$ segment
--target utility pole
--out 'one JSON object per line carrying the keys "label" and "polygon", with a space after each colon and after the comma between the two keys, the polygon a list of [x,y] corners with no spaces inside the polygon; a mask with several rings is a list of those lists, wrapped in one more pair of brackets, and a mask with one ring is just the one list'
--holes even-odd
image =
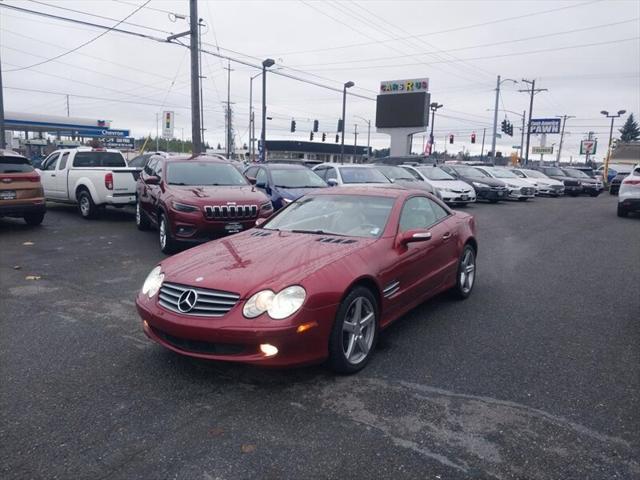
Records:
{"label": "utility pole", "polygon": [[354,149],[353,158],[354,162],[352,163],[357,163],[355,162],[356,152],[357,142],[358,130],[357,132],[358,125],[356,124],[354,124]]}
{"label": "utility pole", "polygon": [[[590,155],[587,150],[585,160],[585,164],[588,166],[590,166]],[[593,140],[593,136],[594,132],[593,131],[589,131],[588,134],[588,140]]]}
{"label": "utility pole", "polygon": [[626,113],[626,110],[620,110],[615,114],[609,114],[609,112],[604,110],[600,112],[600,113],[611,119],[611,123],[609,139],[608,148],[607,154],[605,158],[603,173],[603,180],[606,185],[608,182],[608,174],[609,164],[612,148],[612,138],[614,123],[615,118],[617,118]]}
{"label": "utility pole", "polygon": [[556,165],[560,163],[562,147],[563,145],[563,139],[565,131],[565,127],[567,119],[570,118],[575,118],[575,116],[567,115],[558,116],[558,117],[563,119],[563,121],[561,131],[561,135],[557,154]]}
{"label": "utility pole", "polygon": [[1,58],[0,61],[0,149],[4,149],[6,146],[6,140],[4,122],[4,107],[3,98],[2,75],[2,69]]}
{"label": "utility pole", "polygon": [[156,151],[159,151],[159,114],[160,113],[156,112]]}
{"label": "utility pole", "polygon": [[520,145],[520,163],[522,163],[523,155],[524,140],[525,124],[526,114],[526,110],[524,110],[522,116],[521,140]]}
{"label": "utility pole", "polygon": [[70,115],[70,107],[69,100],[69,96],[67,93],[66,98],[66,105],[67,117],[71,116]]}
{"label": "utility pole", "polygon": [[435,120],[435,114],[437,110],[444,106],[436,102],[432,102],[429,106],[431,110],[432,114],[431,124],[430,141],[430,156],[436,152],[434,152],[435,148],[434,128]]}
{"label": "utility pole", "polygon": [[526,143],[525,160],[525,165],[529,164],[528,163],[529,157],[529,153],[531,130],[531,123],[533,108],[534,94],[544,91],[548,91],[548,89],[535,89],[535,79],[530,81],[531,80],[522,79],[523,83],[531,84],[531,89],[519,90],[519,92],[525,92],[530,94],[530,98],[529,113],[527,129]]}
{"label": "utility pole", "polygon": [[202,74],[202,52],[200,48],[201,42],[201,27],[204,26],[202,19],[198,19],[198,74],[199,84],[200,106],[200,133],[201,147],[204,152],[204,134],[205,130],[204,125],[204,118],[203,95],[203,82],[202,80],[206,78]]}
{"label": "utility pole", "polygon": [[514,83],[519,83],[515,80],[511,79],[507,79],[501,80],[501,76],[499,75],[497,76],[496,91],[495,103],[494,114],[493,129],[492,142],[492,149],[491,153],[492,163],[495,164],[496,152],[497,129],[498,113],[499,102],[500,94],[500,87],[502,82],[510,81]]}
{"label": "utility pole", "polygon": [[266,102],[266,76],[267,68],[271,67],[275,64],[275,60],[268,58],[262,61],[262,126],[261,131],[260,152],[260,162],[266,162],[266,122],[267,118],[266,113],[267,109]]}
{"label": "utility pole", "polygon": [[190,0],[190,49],[191,71],[191,100],[192,134],[192,154],[195,155],[202,153],[201,109],[200,90],[200,57],[199,52],[200,48],[199,39],[199,20],[197,8],[197,0]]}
{"label": "utility pole", "polygon": [[484,152],[485,142],[486,128],[483,128],[482,144],[481,151],[481,161],[484,161]]}
{"label": "utility pole", "polygon": [[347,89],[352,87],[356,84],[350,80],[343,85],[342,111],[342,127],[341,144],[340,159],[340,163],[343,163],[344,149],[344,139],[346,127],[346,97]]}
{"label": "utility pole", "polygon": [[230,66],[230,59],[228,62],[228,66],[224,68],[228,72],[228,76],[227,115],[226,144],[226,150],[227,158],[232,158],[232,128],[232,123],[230,95],[230,75],[232,70]]}

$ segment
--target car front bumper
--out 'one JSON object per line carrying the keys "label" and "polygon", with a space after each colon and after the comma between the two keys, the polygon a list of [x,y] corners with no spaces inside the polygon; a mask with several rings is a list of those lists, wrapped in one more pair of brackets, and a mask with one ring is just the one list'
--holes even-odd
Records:
{"label": "car front bumper", "polygon": [[441,196],[442,201],[446,203],[453,203],[457,204],[462,203],[471,203],[476,201],[476,195],[474,191],[464,193],[460,192],[452,192],[448,191],[438,190]]}
{"label": "car front bumper", "polygon": [[535,198],[535,187],[524,187],[522,188],[510,188],[508,192],[508,198],[511,199]]}
{"label": "car front bumper", "polygon": [[[202,359],[252,364],[268,367],[291,367],[319,363],[328,357],[328,341],[338,305],[330,305],[314,310],[302,309],[292,316],[284,320],[272,320],[265,314],[253,319],[247,319],[242,314],[244,300],[240,300],[228,313],[221,317],[206,317],[175,313],[157,305],[157,295],[150,299],[145,295],[139,294],[136,300],[137,310],[143,322],[143,330],[150,339],[179,354]],[[260,348],[264,343],[276,347],[278,351],[275,355],[269,356],[262,352]],[[299,333],[299,326],[304,325],[313,325]]]}
{"label": "car front bumper", "polygon": [[108,205],[122,206],[131,205],[135,205],[137,200],[135,192],[134,194],[127,193],[113,193],[105,196],[105,203]]}
{"label": "car front bumper", "polygon": [[494,201],[506,199],[508,195],[508,190],[504,189],[494,189],[486,187],[484,188],[478,187],[474,187],[476,192],[476,197],[479,201],[480,199]]}

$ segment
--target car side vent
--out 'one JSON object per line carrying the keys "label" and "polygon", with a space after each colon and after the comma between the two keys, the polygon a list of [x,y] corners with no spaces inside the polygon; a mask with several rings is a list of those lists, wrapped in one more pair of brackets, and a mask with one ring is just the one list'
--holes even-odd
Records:
{"label": "car side vent", "polygon": [[270,234],[272,233],[261,231],[256,231],[252,233],[251,236],[258,237],[264,237],[272,235]]}
{"label": "car side vent", "polygon": [[323,238],[318,238],[317,241],[322,243],[343,244],[349,244],[354,243],[357,241],[350,239],[339,238],[327,237],[321,237]]}

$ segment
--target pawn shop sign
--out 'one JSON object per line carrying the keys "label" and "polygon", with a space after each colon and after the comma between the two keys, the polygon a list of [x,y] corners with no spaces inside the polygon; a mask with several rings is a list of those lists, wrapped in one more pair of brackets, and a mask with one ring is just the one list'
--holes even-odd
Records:
{"label": "pawn shop sign", "polygon": [[596,153],[597,144],[597,140],[583,140],[581,141],[580,150],[580,155],[592,155]]}

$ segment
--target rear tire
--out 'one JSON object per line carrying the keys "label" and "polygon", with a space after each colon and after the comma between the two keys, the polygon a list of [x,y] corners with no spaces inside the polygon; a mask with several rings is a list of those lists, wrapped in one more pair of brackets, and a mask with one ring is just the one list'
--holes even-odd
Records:
{"label": "rear tire", "polygon": [[23,218],[28,225],[33,226],[37,226],[41,224],[44,218],[45,214],[44,212],[40,212],[38,213],[31,213],[25,214]]}
{"label": "rear tire", "polygon": [[475,284],[476,272],[476,251],[470,244],[466,244],[460,257],[458,267],[456,278],[456,284],[451,291],[456,298],[463,300],[469,297]]}
{"label": "rear tire", "polygon": [[520,197],[519,199],[518,197],[518,201],[523,202],[524,202],[528,201],[528,197]]}
{"label": "rear tire", "polygon": [[89,191],[83,188],[79,191],[78,198],[78,208],[80,213],[83,218],[88,219],[92,219],[97,217],[99,212],[99,208],[95,204],[92,199],[91,195]]}
{"label": "rear tire", "polygon": [[142,210],[140,206],[139,200],[136,204],[136,212],[135,216],[136,220],[136,226],[139,230],[144,231],[150,229],[150,223],[148,218]]}
{"label": "rear tire", "polygon": [[494,204],[499,202],[499,200],[497,199],[489,199],[488,202]]}
{"label": "rear tire", "polygon": [[618,204],[617,209],[617,216],[620,217],[625,217],[628,215],[628,211],[620,204]]}
{"label": "rear tire", "polygon": [[368,288],[361,286],[356,286],[340,304],[329,340],[329,365],[336,372],[346,374],[353,374],[364,368],[371,358],[377,342],[379,312],[376,298]]}
{"label": "rear tire", "polygon": [[178,244],[176,240],[172,237],[171,230],[165,214],[160,212],[158,222],[158,230],[160,247],[162,252],[166,254],[171,254],[175,252],[178,248]]}

